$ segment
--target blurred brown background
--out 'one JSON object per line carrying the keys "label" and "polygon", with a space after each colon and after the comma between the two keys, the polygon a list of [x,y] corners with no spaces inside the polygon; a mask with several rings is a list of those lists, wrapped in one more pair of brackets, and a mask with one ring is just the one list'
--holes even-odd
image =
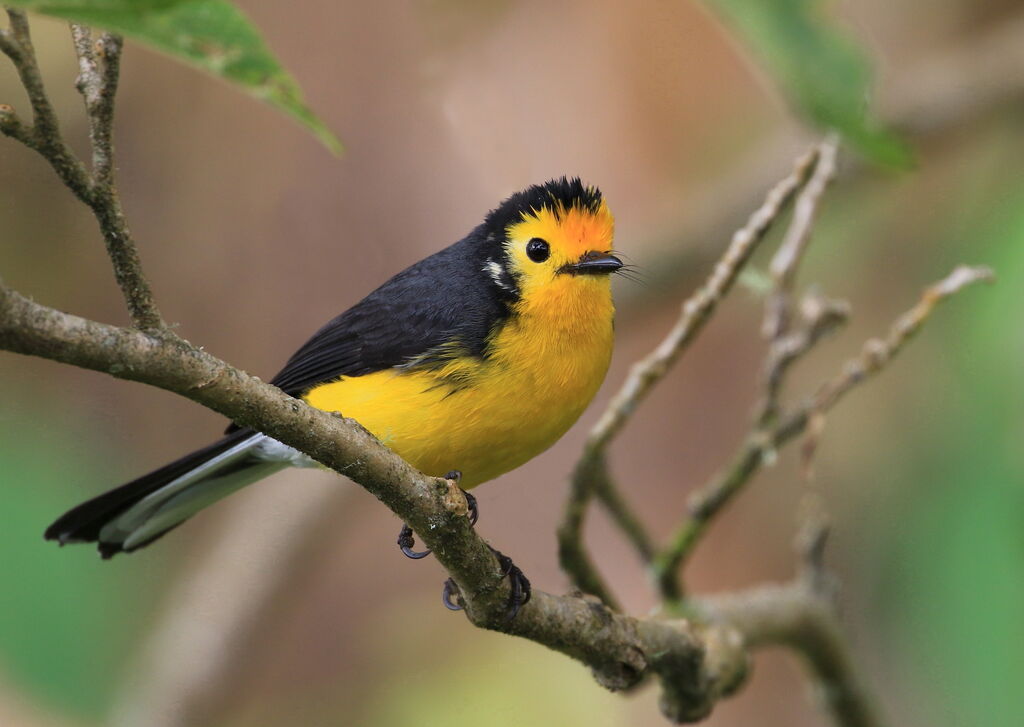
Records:
{"label": "blurred brown background", "polygon": [[[267,378],[314,329],[400,269],[462,236],[507,193],[559,174],[579,175],[602,188],[617,217],[617,243],[649,283],[617,281],[619,342],[606,387],[579,425],[547,454],[479,490],[482,532],[545,590],[565,590],[554,543],[567,477],[587,428],[633,360],[655,345],[732,231],[817,134],[802,127],[731,37],[698,3],[676,0],[308,3],[240,2],[348,149],[339,161],[283,116],[216,81],[129,43],[116,116],[119,186],[160,306],[182,335],[228,361]],[[331,474],[288,472],[238,494],[143,552],[102,564],[90,548],[57,549],[40,538],[44,526],[65,508],[206,442],[223,426],[216,415],[170,394],[47,362],[0,355],[0,724],[30,727],[75,725],[268,727],[272,725],[661,725],[653,687],[625,697],[604,693],[581,667],[536,645],[478,631],[439,605],[442,570],[432,560],[409,562],[393,546],[399,522],[368,495]],[[796,371],[793,390],[807,391],[958,262],[992,264],[1002,278],[996,288],[970,291],[938,312],[921,337],[878,380],[853,393],[829,419],[816,470],[836,527],[829,558],[844,582],[843,609],[854,650],[894,725],[1021,725],[1024,494],[1021,489],[1021,274],[1024,270],[1024,60],[1024,8],[1021,3],[960,0],[837,2],[837,11],[876,60],[879,114],[906,126],[919,162],[910,173],[881,172],[852,164],[826,202],[802,278],[853,302],[854,322]],[[689,493],[722,465],[744,432],[758,386],[760,302],[750,290],[738,288],[696,345],[637,415],[612,452],[612,465],[656,535],[668,535]],[[7,283],[47,304],[105,321],[127,320],[93,221],[36,155],[0,139],[0,270]],[[717,522],[688,575],[696,592],[714,592],[787,577],[800,483],[789,451]],[[750,684],[709,718],[712,726],[823,724],[788,653],[759,654]],[[71,43],[60,22],[33,20],[46,80],[71,139],[85,142]],[[644,574],[621,538],[596,514],[587,532],[593,551],[628,607],[641,614],[655,605]],[[0,62],[0,101],[26,105],[10,64]]]}

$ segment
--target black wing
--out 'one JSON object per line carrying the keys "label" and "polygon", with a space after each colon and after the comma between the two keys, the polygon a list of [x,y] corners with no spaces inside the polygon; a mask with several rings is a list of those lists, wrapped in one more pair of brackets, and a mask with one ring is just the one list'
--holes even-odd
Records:
{"label": "black wing", "polygon": [[463,240],[411,266],[388,281],[357,304],[325,325],[291,357],[283,369],[271,382],[291,395],[300,396],[316,385],[345,376],[358,376],[405,364],[432,351],[443,344],[457,341],[460,352],[484,357],[489,334],[507,315],[515,294],[496,285],[483,267],[501,254],[500,244],[479,228]]}
{"label": "black wing", "polygon": [[[345,376],[358,376],[418,361],[423,365],[433,365],[454,353],[486,357],[490,333],[508,317],[513,303],[518,299],[517,282],[505,267],[503,243],[508,225],[539,209],[557,203],[559,209],[573,207],[596,209],[603,199],[598,189],[584,186],[578,178],[560,178],[513,195],[488,214],[484,222],[462,240],[402,271],[347,311],[325,325],[293,355],[271,382],[292,396],[301,396],[315,386]],[[438,353],[441,344],[456,344]]]}

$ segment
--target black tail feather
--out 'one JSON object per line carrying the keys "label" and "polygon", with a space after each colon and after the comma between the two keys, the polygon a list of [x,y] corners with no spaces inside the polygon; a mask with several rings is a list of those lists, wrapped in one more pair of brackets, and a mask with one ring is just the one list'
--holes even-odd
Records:
{"label": "black tail feather", "polygon": [[[252,430],[242,429],[234,432],[212,444],[191,453],[167,465],[78,505],[61,516],[46,529],[43,537],[47,540],[56,540],[61,544],[83,542],[96,542],[104,525],[152,493],[210,459],[224,452],[252,435]],[[124,549],[117,543],[97,543],[102,557],[108,558]],[[146,542],[151,542],[167,532],[170,528]]]}

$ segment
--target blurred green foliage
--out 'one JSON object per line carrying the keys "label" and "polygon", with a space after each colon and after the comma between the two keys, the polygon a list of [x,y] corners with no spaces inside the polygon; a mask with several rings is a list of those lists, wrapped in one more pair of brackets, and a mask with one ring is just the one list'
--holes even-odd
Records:
{"label": "blurred green foliage", "polygon": [[222,0],[7,0],[7,4],[22,7],[43,14],[79,22],[118,33],[177,58],[236,85],[252,95],[282,110],[308,129],[336,155],[343,150],[340,141],[304,102],[298,85],[270,52],[257,29],[233,3]]}
{"label": "blurred green foliage", "polygon": [[[55,411],[45,428],[19,417],[5,417],[0,423],[0,510],[4,515],[0,538],[5,573],[0,598],[0,657],[5,677],[44,702],[80,717],[97,718],[104,712],[127,659],[134,655],[132,640],[139,631],[141,606],[152,601],[153,595],[138,592],[141,562],[103,563],[92,548],[61,549],[41,538],[46,525],[86,492],[99,492],[104,484],[101,458],[84,460],[72,454],[82,448],[71,443],[69,431],[53,428],[60,417]],[[54,489],[55,482],[66,485],[62,494]]]}
{"label": "blurred green foliage", "polygon": [[870,64],[863,50],[835,25],[834,21],[822,9],[820,0],[706,0],[727,22],[754,52],[799,112],[821,128],[839,131],[847,143],[872,160],[893,166],[904,167],[911,161],[908,146],[868,113],[868,99],[871,88]]}
{"label": "blurred green foliage", "polygon": [[1020,578],[1024,554],[1024,492],[1021,480],[1024,390],[1020,361],[1024,360],[1024,329],[1021,325],[1021,283],[1024,279],[1024,191],[1023,187],[998,203],[977,210],[973,235],[977,258],[992,265],[1000,278],[998,284],[981,295],[967,296],[956,305],[956,334],[949,338],[948,354],[953,357],[957,385],[963,388],[948,398],[956,408],[938,436],[949,439],[931,448],[932,463],[919,462],[907,477],[926,478],[929,496],[906,503],[900,510],[912,514],[898,533],[890,533],[892,558],[886,580],[897,585],[889,626],[907,661],[902,666],[924,693],[940,703],[933,713],[947,715],[944,724],[1016,727],[1024,714],[1024,694],[1018,684],[1024,669],[1024,579]]}

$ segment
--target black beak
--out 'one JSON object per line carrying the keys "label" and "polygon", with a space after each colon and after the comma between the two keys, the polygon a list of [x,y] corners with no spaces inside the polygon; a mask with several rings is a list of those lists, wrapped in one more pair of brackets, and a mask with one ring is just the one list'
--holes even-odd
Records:
{"label": "black beak", "polygon": [[620,269],[624,265],[618,258],[610,254],[593,251],[589,251],[582,256],[578,262],[565,265],[560,268],[558,272],[579,275],[593,275],[610,274]]}

